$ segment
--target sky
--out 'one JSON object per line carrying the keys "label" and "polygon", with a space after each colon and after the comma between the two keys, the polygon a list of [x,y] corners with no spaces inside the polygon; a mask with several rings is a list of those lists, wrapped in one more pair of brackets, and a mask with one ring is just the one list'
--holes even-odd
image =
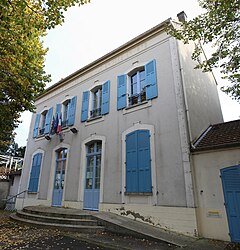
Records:
{"label": "sky", "polygon": [[[197,0],[170,0],[166,1],[154,0],[91,0],[91,3],[83,6],[70,8],[65,14],[65,21],[63,25],[49,31],[47,36],[44,39],[44,44],[49,50],[46,57],[45,68],[46,72],[52,76],[52,82],[47,85],[48,87],[109,52],[113,50],[137,36],[165,20],[171,17],[176,18],[177,14],[184,10],[189,20],[203,12],[199,6]],[[240,119],[240,104],[233,100],[219,90],[219,94],[224,120],[225,121]],[[31,119],[31,112],[24,112],[21,118],[22,122],[16,130],[16,135],[15,140],[21,147],[26,145]],[[225,83],[216,71],[215,76],[220,86]]]}

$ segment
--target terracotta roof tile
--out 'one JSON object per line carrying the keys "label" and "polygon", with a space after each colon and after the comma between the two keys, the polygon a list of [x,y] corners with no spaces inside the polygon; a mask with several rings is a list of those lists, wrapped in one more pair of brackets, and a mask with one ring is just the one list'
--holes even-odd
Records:
{"label": "terracotta roof tile", "polygon": [[192,151],[198,151],[203,150],[220,148],[234,146],[240,145],[240,120],[234,120],[236,121],[232,121],[218,124],[212,125],[197,139],[193,145]]}

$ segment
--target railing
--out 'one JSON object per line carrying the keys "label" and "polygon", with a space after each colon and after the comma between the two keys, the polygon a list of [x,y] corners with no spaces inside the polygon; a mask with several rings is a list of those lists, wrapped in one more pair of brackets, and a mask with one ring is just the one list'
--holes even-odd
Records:
{"label": "railing", "polygon": [[39,129],[39,136],[40,136],[44,134],[45,128],[41,128],[43,129]]}
{"label": "railing", "polygon": [[11,171],[15,171],[19,170],[23,168],[23,158],[10,156],[4,155],[0,155],[0,179],[8,179],[8,175]]}
{"label": "railing", "polygon": [[23,207],[24,202],[25,194],[27,191],[28,190],[23,190],[25,191],[19,192],[19,193],[15,195],[10,197],[11,198],[5,199],[7,200],[3,199],[4,203],[5,201],[5,205],[6,205],[4,210],[11,211],[17,210],[15,208],[16,198],[22,194],[24,193],[24,197],[21,198],[23,198],[22,209]]}
{"label": "railing", "polygon": [[101,115],[101,108],[96,108],[98,109],[94,109],[90,111],[90,118],[92,118],[97,117]]}
{"label": "railing", "polygon": [[145,101],[146,101],[146,93],[147,92],[143,91],[141,93],[130,96],[129,97],[129,104],[130,106],[141,103]]}

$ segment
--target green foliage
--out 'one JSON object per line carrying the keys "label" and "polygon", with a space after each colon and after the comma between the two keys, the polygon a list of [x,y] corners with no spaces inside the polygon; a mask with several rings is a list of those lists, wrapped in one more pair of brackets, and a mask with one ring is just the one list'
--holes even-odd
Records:
{"label": "green foliage", "polygon": [[26,110],[34,111],[34,102],[37,96],[43,92],[46,83],[50,81],[50,77],[44,70],[44,63],[47,50],[43,47],[42,38],[47,35],[47,30],[51,29],[60,24],[64,21],[64,17],[63,12],[67,10],[68,8],[77,4],[80,5],[89,2],[89,0],[1,0],[0,3],[0,89],[0,149],[6,147],[14,136],[13,131],[19,124],[20,113]]}
{"label": "green foliage", "polygon": [[[215,68],[219,68],[224,77],[221,77],[230,81],[229,85],[222,88],[222,90],[238,101],[240,101],[240,40],[240,0],[199,0],[200,5],[205,11],[204,13],[187,22],[183,22],[180,29],[174,28],[170,28],[170,33],[178,39],[187,44],[190,40],[197,41],[195,49],[192,55],[193,59],[198,61],[198,64],[196,68],[200,68],[204,71],[210,71]],[[200,62],[198,60],[199,56],[202,52],[201,44],[202,45],[211,43],[214,50],[210,58]]]}

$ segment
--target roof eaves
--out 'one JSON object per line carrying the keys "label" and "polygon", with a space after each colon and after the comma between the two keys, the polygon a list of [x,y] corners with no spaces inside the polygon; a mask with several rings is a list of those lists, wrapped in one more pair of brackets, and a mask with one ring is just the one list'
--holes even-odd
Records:
{"label": "roof eaves", "polygon": [[54,90],[62,85],[84,73],[96,67],[100,64],[110,59],[110,58],[115,56],[125,50],[130,48],[130,47],[135,45],[136,43],[140,42],[157,33],[163,30],[167,24],[170,24],[172,19],[168,17],[168,19],[148,30],[124,44],[112,51],[108,53],[89,64],[78,70],[66,77],[62,79],[45,90],[46,91],[35,99],[37,100],[41,98]]}

